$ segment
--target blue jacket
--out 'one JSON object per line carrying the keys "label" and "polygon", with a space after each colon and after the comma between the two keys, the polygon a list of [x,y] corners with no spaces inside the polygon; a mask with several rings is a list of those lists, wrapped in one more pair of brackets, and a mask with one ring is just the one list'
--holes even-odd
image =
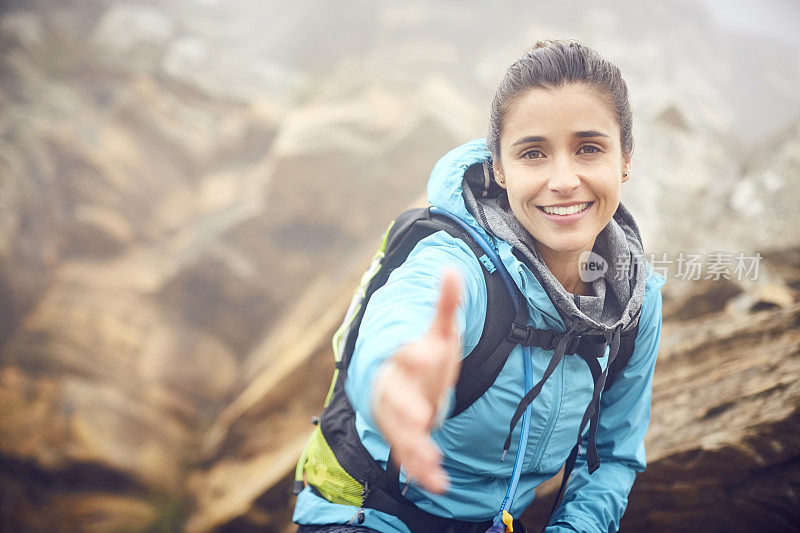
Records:
{"label": "blue jacket", "polygon": [[[374,293],[366,309],[346,383],[347,394],[356,412],[356,428],[365,447],[385,467],[389,449],[371,415],[372,385],[378,367],[402,345],[421,337],[429,328],[438,299],[441,275],[448,266],[456,266],[463,280],[462,301],[456,316],[466,356],[479,341],[486,311],[486,290],[480,264],[465,243],[441,231],[421,240],[404,263],[392,273],[387,283]],[[660,339],[662,302],[660,288],[666,280],[647,265],[648,275],[634,354],[612,388],[602,395],[597,444],[602,466],[590,476],[581,453],[562,502],[547,532],[617,530],[636,474],[646,467],[643,440],[649,424],[652,379]],[[446,495],[431,494],[412,484],[405,495],[428,513],[471,521],[492,520],[503,502],[514,461],[499,462],[510,419],[524,393],[522,348],[515,348],[493,386],[461,415],[448,420],[431,435],[443,454],[443,464],[451,483]],[[575,442],[580,421],[593,392],[593,381],[586,363],[577,357],[565,357],[534,401],[523,471],[511,513],[517,519],[534,499],[534,487],[558,473]],[[483,235],[488,235],[467,210],[461,195],[464,169],[489,156],[483,139],[465,144],[444,156],[435,166],[428,184],[429,203],[460,217]],[[501,259],[527,301],[531,326],[565,332],[565,327],[554,306],[532,272],[512,254],[511,245],[493,237]],[[306,489],[298,497],[293,521],[305,524],[347,523],[357,514],[358,508],[330,503]],[[401,520],[367,508],[363,525],[384,532],[409,532]],[[535,383],[542,375],[553,352],[531,348]],[[522,423],[515,428],[509,458],[515,454]]]}

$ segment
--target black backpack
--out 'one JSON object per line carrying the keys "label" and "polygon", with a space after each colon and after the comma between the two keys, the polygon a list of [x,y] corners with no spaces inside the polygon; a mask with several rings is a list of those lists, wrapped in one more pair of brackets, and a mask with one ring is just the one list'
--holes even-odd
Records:
{"label": "black backpack", "polygon": [[[450,417],[458,416],[484,394],[497,378],[513,348],[518,344],[556,351],[559,344],[563,354],[577,354],[587,361],[595,381],[595,394],[581,424],[578,441],[565,464],[565,473],[553,510],[557,507],[576,458],[583,431],[587,422],[591,421],[590,436],[596,430],[599,390],[607,390],[625,367],[632,354],[638,325],[617,338],[618,354],[608,365],[607,375],[601,372],[598,358],[605,356],[605,348],[612,342],[604,336],[536,329],[527,325],[528,315],[524,297],[516,307],[501,275],[505,270],[496,266],[466,224],[451,215],[432,208],[418,208],[401,213],[389,226],[381,244],[355,293],[342,325],[333,337],[336,366],[322,414],[297,465],[293,493],[298,494],[307,485],[319,496],[336,503],[359,507],[351,523],[364,523],[363,508],[370,508],[385,512],[402,520],[412,532],[484,533],[493,521],[475,523],[443,518],[423,511],[405,498],[399,483],[399,473],[391,457],[385,470],[363,447],[355,427],[355,413],[345,392],[344,384],[365,309],[372,294],[386,283],[391,272],[403,263],[419,241],[439,231],[444,231],[466,243],[481,264],[487,293],[487,313],[479,342],[463,360],[455,390],[455,405]],[[550,374],[546,373],[540,383],[524,397],[511,423],[511,430]],[[597,468],[599,461],[589,450],[589,472]],[[515,530],[522,531],[522,526],[515,522]],[[524,255],[514,252],[523,261]]]}

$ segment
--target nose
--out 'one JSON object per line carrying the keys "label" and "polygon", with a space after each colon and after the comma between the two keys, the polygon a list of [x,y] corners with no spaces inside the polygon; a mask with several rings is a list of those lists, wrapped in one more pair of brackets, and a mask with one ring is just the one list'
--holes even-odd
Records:
{"label": "nose", "polygon": [[581,178],[573,167],[568,158],[556,158],[555,164],[552,167],[552,173],[548,180],[548,189],[563,196],[569,196],[581,183]]}

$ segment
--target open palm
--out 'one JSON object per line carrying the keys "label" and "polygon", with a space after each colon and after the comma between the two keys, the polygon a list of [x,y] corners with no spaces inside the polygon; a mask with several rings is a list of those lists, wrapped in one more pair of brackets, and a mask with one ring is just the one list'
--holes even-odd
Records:
{"label": "open palm", "polygon": [[374,417],[381,431],[391,446],[396,461],[402,464],[409,477],[414,479],[423,489],[440,494],[447,489],[448,479],[440,463],[441,454],[429,437],[445,394],[457,379],[462,349],[455,322],[457,306],[460,300],[460,279],[458,273],[451,269],[444,276],[437,310],[428,332],[416,342],[403,346],[383,365],[375,382]]}

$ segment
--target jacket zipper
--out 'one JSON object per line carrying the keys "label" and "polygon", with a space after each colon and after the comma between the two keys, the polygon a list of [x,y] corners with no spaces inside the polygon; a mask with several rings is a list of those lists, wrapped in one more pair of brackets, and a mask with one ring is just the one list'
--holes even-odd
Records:
{"label": "jacket zipper", "polygon": [[542,457],[553,432],[558,415],[560,411],[563,397],[563,391],[564,367],[563,362],[557,366],[558,376],[551,376],[551,379],[557,378],[557,389],[554,396],[555,400],[553,409],[551,410],[549,418],[541,439],[536,449],[535,454],[530,465],[534,470],[539,468]]}
{"label": "jacket zipper", "polygon": [[[555,397],[556,401],[553,409],[551,410],[549,418],[541,439],[537,447],[532,450],[534,453],[529,468],[537,468],[546,448],[545,443],[549,442],[550,438],[555,426],[556,419],[561,407],[563,392],[563,381],[564,371],[562,362],[555,371],[559,374],[549,378],[551,379],[558,378],[558,386]],[[523,295],[524,304],[528,305],[526,293],[526,284],[524,275],[520,271],[520,289]],[[535,308],[545,315],[549,316],[558,322],[561,317],[557,319],[548,313],[537,308]],[[528,423],[529,425],[533,423],[532,416]],[[533,358],[533,352],[529,355]]]}

